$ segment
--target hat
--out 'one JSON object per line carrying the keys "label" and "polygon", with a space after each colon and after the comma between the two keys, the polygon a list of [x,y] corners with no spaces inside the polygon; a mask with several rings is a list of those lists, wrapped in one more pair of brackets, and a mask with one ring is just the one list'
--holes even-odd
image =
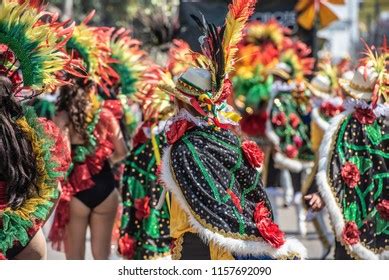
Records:
{"label": "hat", "polygon": [[339,83],[342,89],[350,96],[355,99],[371,100],[372,95],[378,78],[378,73],[374,71],[372,67],[359,66],[355,72],[351,80],[343,79],[339,79]]}
{"label": "hat", "polygon": [[371,102],[373,106],[380,102],[389,102],[389,81],[387,69],[387,64],[388,50],[385,42],[382,48],[370,47],[366,45],[365,56],[361,61],[363,66],[358,67],[351,80],[340,79],[339,83],[344,92],[355,99],[362,99]]}
{"label": "hat", "polygon": [[321,98],[323,98],[327,97],[332,94],[331,80],[328,76],[321,74],[317,74],[308,85],[309,90],[310,89],[314,96]]}
{"label": "hat", "polygon": [[281,78],[285,80],[289,80],[291,78],[292,70],[291,66],[290,66],[284,62],[279,62],[274,68],[269,71],[269,74],[271,74]]}
{"label": "hat", "polygon": [[353,71],[350,70],[345,72],[342,74],[342,79],[346,80],[350,80],[352,79],[354,75]]}
{"label": "hat", "polygon": [[[176,81],[174,87],[164,84],[160,85],[161,89],[171,94],[190,105],[210,123],[219,127],[225,127],[219,118],[228,107],[226,101],[232,91],[232,85],[228,76],[234,69],[234,65],[238,48],[238,44],[242,38],[244,29],[249,18],[253,14],[255,6],[256,0],[250,0],[248,1],[235,1],[229,6],[229,10],[223,27],[219,28],[214,25],[207,22],[203,15],[201,19],[195,16],[192,17],[200,28],[204,35],[200,37],[201,49],[201,53],[190,52],[190,54],[195,60],[192,66],[185,71]],[[231,112],[228,112],[228,116],[236,120],[236,116]]]}

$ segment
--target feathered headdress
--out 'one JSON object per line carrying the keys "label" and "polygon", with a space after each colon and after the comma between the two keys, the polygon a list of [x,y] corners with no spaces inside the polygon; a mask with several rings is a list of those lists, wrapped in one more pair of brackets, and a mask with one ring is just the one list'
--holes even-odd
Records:
{"label": "feathered headdress", "polygon": [[194,66],[194,62],[190,47],[188,43],[182,40],[180,40],[174,39],[171,46],[169,51],[169,55],[167,65],[168,71],[173,75],[171,76],[175,77],[181,74],[186,71],[189,67]]}
{"label": "feathered headdress", "polygon": [[142,81],[145,82],[145,72],[151,64],[151,63],[146,54],[141,48],[141,42],[132,38],[130,35],[131,31],[123,28],[117,30],[112,34],[110,47],[112,54],[111,56],[114,61],[111,65],[118,75],[118,78],[115,82],[121,85],[121,94],[128,96],[132,95],[137,92],[138,89],[142,87]]}
{"label": "feathered headdress", "polygon": [[[269,71],[277,76],[279,65],[286,65],[289,70],[287,72],[284,78],[288,80],[290,79],[295,80],[303,80],[306,75],[312,74],[313,69],[315,60],[310,56],[311,50],[306,44],[301,41],[297,40],[298,41],[290,41],[290,44],[284,48],[280,55],[279,60],[279,64],[273,69]],[[282,71],[280,72],[286,72]]]}
{"label": "feathered headdress", "polygon": [[[67,70],[71,60],[65,53],[61,51],[61,47],[65,44],[72,32],[72,26],[68,28],[63,28],[61,33],[58,33],[58,28],[61,24],[56,21],[57,17],[41,10],[40,1],[14,0],[2,0],[0,6],[0,74],[9,77],[13,83],[13,90],[16,95],[24,89],[31,89],[34,93],[31,94],[30,91],[23,91],[24,98],[30,98],[35,95],[44,91],[52,91],[55,87],[65,83],[56,74],[63,70]],[[52,16],[50,20],[42,21],[43,16]]]}
{"label": "feathered headdress", "polygon": [[[382,97],[385,102],[389,102],[389,77],[388,73],[389,63],[389,50],[387,46],[386,36],[383,41],[383,45],[379,51],[374,47],[369,47],[365,42],[366,49],[364,53],[366,57],[361,61],[365,66],[365,70],[367,67],[371,67],[377,75],[377,78],[375,83],[373,92],[372,99],[373,104],[376,104]],[[365,78],[367,75],[367,71],[365,71]]]}
{"label": "feathered headdress", "polygon": [[329,63],[322,63],[318,65],[319,70],[319,74],[320,74],[324,75],[328,77],[331,83],[331,88],[336,92],[339,86],[338,83],[338,71],[337,67]]}
{"label": "feathered headdress", "polygon": [[235,62],[235,57],[238,51],[238,44],[241,40],[243,36],[243,31],[248,20],[255,8],[256,0],[233,0],[232,3],[228,7],[228,12],[224,26],[220,28],[217,27],[213,24],[208,23],[204,17],[201,19],[195,16],[192,16],[201,29],[204,35],[200,39],[202,50],[202,54],[198,53],[193,53],[196,59],[197,66],[209,70],[212,77],[212,102],[221,102],[220,98],[222,97],[224,82],[228,74],[234,70],[233,66]]}
{"label": "feathered headdress", "polygon": [[151,65],[148,70],[147,77],[148,81],[135,95],[133,99],[139,104],[141,105],[144,119],[146,121],[162,119],[167,119],[173,111],[174,104],[172,96],[165,91],[161,89],[164,86],[171,88],[175,86],[170,72],[166,69],[164,69],[156,65]]}
{"label": "feathered headdress", "polygon": [[82,60],[88,74],[88,79],[94,82],[101,87],[106,94],[109,94],[108,86],[112,86],[112,77],[119,78],[117,73],[111,68],[110,63],[114,62],[111,57],[110,40],[113,29],[104,27],[91,27],[86,24],[93,18],[95,11],[92,11],[83,21],[80,25],[75,26],[73,34],[67,43],[66,48],[73,58]]}
{"label": "feathered headdress", "polygon": [[366,43],[366,49],[364,53],[364,57],[361,61],[361,66],[357,68],[351,80],[339,79],[339,84],[344,91],[354,99],[363,99],[370,102],[374,108],[379,102],[389,103],[389,77],[388,73],[389,59],[389,54],[385,37],[384,43],[381,49],[374,48],[374,46],[370,48]]}
{"label": "feathered headdress", "polygon": [[291,30],[287,28],[282,26],[279,22],[273,19],[265,23],[258,21],[254,21],[248,24],[245,33],[244,43],[247,44],[261,45],[263,44],[270,43],[274,45],[278,50],[282,49],[284,45],[284,41],[290,37],[287,36],[291,35]]}
{"label": "feathered headdress", "polygon": [[223,27],[218,27],[206,21],[205,17],[200,18],[192,16],[201,29],[203,34],[200,38],[202,52],[198,53],[192,52],[195,68],[190,68],[179,77],[174,88],[170,88],[164,84],[161,88],[172,93],[178,98],[190,104],[203,116],[218,127],[224,127],[220,121],[222,119],[227,122],[235,123],[239,119],[229,108],[226,112],[227,105],[225,101],[231,93],[232,87],[228,75],[234,68],[235,59],[238,49],[238,44],[242,38],[244,28],[255,7],[256,0],[234,0],[228,7],[228,12],[225,23]]}

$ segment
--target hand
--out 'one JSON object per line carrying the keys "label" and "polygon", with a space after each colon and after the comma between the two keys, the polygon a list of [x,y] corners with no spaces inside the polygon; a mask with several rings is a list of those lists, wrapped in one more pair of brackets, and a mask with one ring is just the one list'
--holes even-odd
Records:
{"label": "hand", "polygon": [[325,204],[320,195],[318,194],[320,193],[314,193],[304,196],[304,198],[307,202],[308,201],[309,206],[312,211],[317,212],[321,211],[325,206]]}

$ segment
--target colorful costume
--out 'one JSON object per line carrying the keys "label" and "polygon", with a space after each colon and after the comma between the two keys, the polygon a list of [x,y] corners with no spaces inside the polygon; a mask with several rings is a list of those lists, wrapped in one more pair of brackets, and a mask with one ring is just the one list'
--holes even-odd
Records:
{"label": "colorful costume", "polygon": [[231,85],[227,75],[232,71],[238,43],[242,36],[242,31],[246,22],[253,11],[255,1],[240,1],[231,2],[225,26],[219,29],[203,20],[195,19],[204,33],[201,41],[203,53],[193,53],[195,60],[194,68],[190,68],[179,77],[174,87],[164,85],[160,87],[172,95],[192,109],[181,108],[180,112],[168,122],[166,133],[169,146],[164,151],[162,163],[161,179],[172,194],[171,219],[171,235],[174,239],[173,259],[201,259],[296,258],[305,257],[305,249],[298,241],[285,239],[284,234],[273,221],[270,205],[263,190],[260,175],[256,168],[260,168],[263,158],[263,153],[253,141],[242,141],[229,129],[239,121],[239,117],[226,102],[231,92]]}
{"label": "colorful costume", "polygon": [[163,192],[163,189],[158,180],[158,167],[160,163],[162,150],[166,143],[163,131],[165,122],[160,122],[158,127],[151,127],[146,123],[139,129],[137,134],[134,139],[133,148],[126,160],[126,168],[124,173],[122,197],[123,203],[123,211],[120,229],[119,252],[127,259],[156,259],[170,255],[170,245],[171,241],[169,225],[170,219],[168,204],[164,203],[161,209],[157,209],[158,203]]}
{"label": "colorful costume", "polygon": [[242,132],[266,145],[265,140],[265,125],[267,117],[266,110],[266,106],[271,96],[271,90],[273,82],[273,76],[268,73],[271,68],[278,62],[279,55],[287,41],[291,39],[286,36],[291,32],[283,27],[275,20],[272,20],[266,23],[256,21],[250,22],[245,29],[243,40],[238,46],[237,60],[232,80],[234,88],[234,101],[242,116],[241,124]]}
{"label": "colorful costume", "polygon": [[[72,163],[67,173],[66,181],[63,186],[63,192],[56,213],[54,222],[49,235],[49,238],[55,249],[60,250],[65,239],[65,227],[69,220],[69,202],[74,195],[91,210],[103,202],[114,190],[117,184],[108,159],[112,155],[114,147],[113,142],[114,132],[120,130],[115,116],[112,112],[112,108],[108,109],[99,102],[96,93],[87,93],[89,100],[90,108],[87,113],[86,128],[87,135],[85,140],[85,144],[79,145],[72,145]],[[109,43],[111,31],[105,28],[89,27],[87,23],[93,15],[93,12],[79,25],[75,27],[72,36],[66,46],[67,50],[85,67],[87,74],[81,77],[87,81],[90,80],[99,86],[105,92],[109,92],[108,87],[111,78],[117,76],[116,72],[109,66],[110,58],[110,52]],[[81,76],[74,71],[70,74]]]}
{"label": "colorful costume", "polygon": [[[62,27],[54,18],[33,1],[23,1],[21,5],[17,1],[3,0],[0,5],[0,56],[1,66],[0,75],[8,77],[12,83],[12,94],[23,100],[29,99],[45,91],[51,90],[62,83],[57,77],[58,71],[65,71],[71,61],[66,54],[60,51],[61,45],[67,41],[70,29],[64,30],[63,37],[59,36],[56,27]],[[67,147],[57,127],[52,123],[44,119],[39,119],[32,108],[24,107],[24,113],[15,120],[19,132],[24,135],[31,145],[38,174],[36,182],[36,191],[30,193],[21,205],[16,208],[9,206],[8,187],[7,179],[0,173],[0,259],[14,258],[25,248],[44,224],[53,210],[60,193],[58,185],[69,165],[70,157]],[[43,23],[40,19],[44,16],[50,17],[49,23]]]}
{"label": "colorful costume", "polygon": [[357,69],[351,81],[340,79],[340,87],[352,98],[345,103],[346,111],[334,118],[324,136],[320,149],[319,171],[317,177],[320,192],[328,209],[337,241],[335,259],[346,259],[350,258],[363,259],[389,259],[388,243],[389,227],[388,217],[389,193],[389,174],[388,170],[389,160],[388,122],[389,118],[388,97],[389,90],[388,86],[387,59],[388,53],[385,48],[382,54],[368,49],[365,64]]}
{"label": "colorful costume", "polygon": [[[273,145],[272,160],[273,166],[268,165],[268,170],[273,170],[273,174],[278,171],[278,176],[271,175],[267,181],[267,185],[273,187],[281,186],[284,192],[284,204],[288,206],[293,203],[296,208],[299,231],[301,235],[306,235],[305,212],[302,206],[301,186],[303,181],[313,164],[314,157],[310,140],[310,116],[311,110],[310,101],[310,93],[306,86],[304,79],[305,75],[309,74],[313,67],[313,58],[309,57],[311,50],[303,43],[299,41],[288,41],[280,55],[280,61],[270,72],[274,75],[275,79],[272,91],[272,96],[268,106],[267,112],[269,117],[266,125],[266,134]],[[272,177],[276,177],[276,182]]]}
{"label": "colorful costume", "polygon": [[[305,181],[301,190],[303,195],[304,196],[318,192],[317,184],[315,178],[318,168],[318,151],[324,134],[328,129],[330,120],[339,114],[344,111],[343,104],[343,99],[341,96],[337,80],[338,78],[338,72],[336,68],[331,65],[331,60],[329,57],[329,61],[319,64],[319,71],[308,85],[309,88],[312,94],[311,102],[312,106],[311,137],[312,149],[315,154],[315,165],[312,169],[311,173]],[[322,243],[324,248],[323,259],[330,253],[331,247],[334,243],[334,239],[333,236],[328,228],[325,217],[327,216],[326,210],[310,215],[310,217]],[[309,209],[308,204],[305,208]]]}
{"label": "colorful costume", "polygon": [[[157,68],[150,63],[147,74],[148,80],[146,85],[138,90],[135,99],[142,105],[144,121],[137,130],[132,142],[132,149],[125,162],[122,193],[123,207],[120,229],[120,238],[118,244],[118,251],[124,258],[138,260],[163,258],[169,256],[171,242],[169,225],[170,219],[168,203],[159,204],[161,197],[166,195],[158,179],[158,173],[163,148],[166,144],[166,139],[163,133],[166,121],[171,112],[171,105],[170,98],[155,86],[161,78],[160,74],[162,70]],[[154,73],[149,70],[154,69]]]}

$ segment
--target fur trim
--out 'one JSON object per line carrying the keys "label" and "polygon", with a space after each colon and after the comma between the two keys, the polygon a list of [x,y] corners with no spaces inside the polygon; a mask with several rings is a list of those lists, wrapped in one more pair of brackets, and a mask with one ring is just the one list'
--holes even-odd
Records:
{"label": "fur trim", "polygon": [[322,197],[326,204],[335,233],[337,240],[342,243],[350,253],[360,259],[371,260],[388,259],[389,255],[388,251],[385,251],[379,255],[368,249],[360,243],[351,246],[343,244],[342,240],[342,234],[345,224],[345,222],[341,208],[338,205],[336,199],[333,194],[329,183],[327,179],[327,168],[330,159],[329,156],[331,149],[334,147],[333,142],[333,137],[337,132],[340,125],[345,118],[354,111],[346,111],[331,120],[329,129],[325,133],[320,149],[319,169],[316,178],[317,184]]}
{"label": "fur trim", "polygon": [[[357,108],[361,108],[366,109],[370,107],[371,105],[368,104],[365,100],[361,100],[347,99],[344,104],[345,108],[349,111],[354,111],[356,107]],[[382,116],[386,118],[389,118],[389,106],[385,104],[377,104],[377,105],[373,110],[373,111],[377,118]]]}
{"label": "fur trim", "polygon": [[175,181],[172,174],[170,161],[171,153],[171,145],[164,150],[163,156],[161,178],[166,188],[174,194],[181,207],[186,213],[189,219],[191,226],[196,229],[202,240],[208,244],[211,241],[228,250],[236,254],[244,256],[245,255],[252,255],[256,256],[263,255],[267,255],[276,259],[284,257],[292,254],[296,254],[305,259],[307,255],[306,249],[299,241],[293,238],[288,238],[283,246],[278,249],[274,248],[269,244],[265,242],[255,241],[247,241],[226,237],[220,234],[214,232],[202,226],[191,213],[190,208],[185,199],[179,187]]}
{"label": "fur trim", "polygon": [[284,154],[277,152],[274,156],[274,162],[276,167],[280,169],[286,169],[294,173],[298,173],[304,170],[310,169],[314,166],[314,162],[310,161],[305,162],[289,158],[284,155]]}
{"label": "fur trim", "polygon": [[312,121],[313,121],[319,126],[321,130],[325,132],[330,127],[329,122],[328,122],[321,117],[319,112],[319,108],[314,108],[312,112]]}
{"label": "fur trim", "polygon": [[273,145],[278,146],[280,142],[280,140],[277,134],[274,132],[272,123],[271,122],[271,111],[273,104],[274,100],[278,93],[278,91],[272,91],[272,93],[266,110],[267,112],[268,117],[269,116],[266,121],[266,129],[265,133],[267,137],[272,143]]}

